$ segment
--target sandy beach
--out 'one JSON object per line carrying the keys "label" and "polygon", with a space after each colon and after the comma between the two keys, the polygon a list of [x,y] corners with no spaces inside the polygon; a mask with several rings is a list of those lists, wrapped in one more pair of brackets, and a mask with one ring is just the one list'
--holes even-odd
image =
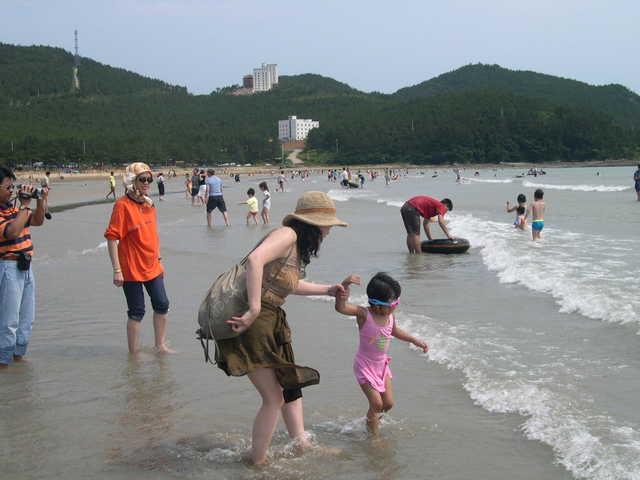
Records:
{"label": "sandy beach", "polygon": [[[143,320],[143,351],[136,360],[128,357],[125,338],[125,302],[121,291],[113,286],[103,233],[111,210],[110,203],[56,211],[52,221],[32,230],[36,247],[37,315],[28,363],[14,367],[3,380],[2,428],[17,435],[0,440],[2,471],[11,478],[156,479],[334,479],[492,478],[499,479],[635,478],[637,418],[632,408],[640,366],[635,355],[638,305],[625,306],[634,286],[615,283],[619,270],[612,255],[588,261],[577,256],[601,248],[593,231],[603,219],[584,215],[586,201],[617,208],[601,215],[631,215],[630,190],[620,190],[628,170],[607,169],[596,178],[594,169],[560,169],[534,181],[565,188],[548,191],[550,210],[544,248],[533,248],[527,235],[517,236],[503,208],[533,178],[513,179],[519,168],[493,175],[485,170],[465,184],[455,184],[453,174],[436,178],[414,171],[386,188],[380,179],[361,190],[344,190],[319,175],[286,183],[286,193],[273,193],[272,227],[245,227],[245,190],[263,176],[243,176],[240,184],[225,178],[225,195],[233,227],[225,228],[216,212],[214,229],[206,229],[204,212],[184,197],[182,178],[168,179],[166,201],[156,202],[170,308],[169,341],[178,354],[159,358],[151,351],[152,333],[150,314]],[[366,402],[353,378],[351,363],[358,342],[355,323],[337,314],[327,299],[292,297],[285,304],[298,363],[319,369],[322,383],[305,389],[305,419],[318,448],[296,457],[280,423],[271,451],[271,466],[255,471],[242,463],[259,400],[246,378],[229,378],[205,360],[195,336],[195,311],[212,280],[239,259],[293,207],[300,192],[311,189],[327,190],[350,227],[334,229],[307,270],[308,280],[334,283],[353,271],[366,278],[383,269],[398,279],[404,289],[397,319],[403,327],[431,343],[429,355],[394,340],[391,351],[396,406],[383,420],[381,442],[370,442],[365,429]],[[404,198],[422,192],[455,199],[451,229],[472,242],[472,249],[463,256],[408,256],[404,250],[404,236],[398,210]],[[52,206],[99,199],[106,193],[104,180],[52,182]],[[640,262],[633,252],[633,222],[608,225],[628,263]],[[354,289],[352,301],[363,302],[363,289]],[[600,441],[586,445],[581,440],[598,433]],[[535,272],[550,283],[538,286]]]}

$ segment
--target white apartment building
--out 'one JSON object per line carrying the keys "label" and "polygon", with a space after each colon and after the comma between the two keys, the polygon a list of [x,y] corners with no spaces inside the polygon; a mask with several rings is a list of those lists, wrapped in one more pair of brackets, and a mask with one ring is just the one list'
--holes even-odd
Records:
{"label": "white apartment building", "polygon": [[254,80],[253,89],[257,92],[270,90],[274,85],[278,84],[278,78],[277,64],[264,64],[263,62],[262,66],[253,70],[253,74]]}
{"label": "white apartment building", "polygon": [[279,132],[278,137],[280,141],[290,141],[305,140],[307,137],[310,130],[314,128],[319,128],[319,121],[315,121],[310,119],[299,119],[295,116],[289,116],[287,120],[280,120],[278,123],[278,128]]}

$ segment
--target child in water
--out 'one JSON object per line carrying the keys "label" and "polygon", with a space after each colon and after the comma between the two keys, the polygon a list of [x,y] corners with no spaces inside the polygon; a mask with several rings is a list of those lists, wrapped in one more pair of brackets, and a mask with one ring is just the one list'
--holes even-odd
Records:
{"label": "child in water", "polygon": [[525,230],[526,226],[526,211],[524,206],[519,206],[516,211],[517,213],[517,217],[515,222],[514,223],[515,227],[521,230]]}
{"label": "child in water", "polygon": [[544,223],[545,203],[543,199],[544,193],[542,189],[537,189],[534,193],[534,201],[530,208],[532,212],[532,217],[533,219],[531,224],[532,230],[532,239],[537,240],[541,238],[541,232],[544,227]]}
{"label": "child in water", "polygon": [[393,313],[398,304],[401,291],[399,283],[386,273],[379,272],[367,284],[368,307],[347,304],[349,285],[360,284],[360,277],[352,274],[342,282],[346,292],[336,296],[335,309],[344,315],[356,317],[359,330],[360,344],[353,363],[355,377],[369,403],[367,415],[367,429],[373,436],[378,435],[380,414],[391,409],[394,405],[391,381],[392,375],[389,366],[390,358],[387,354],[392,336],[421,348],[425,354],[428,350],[428,344],[397,327]]}
{"label": "child in water", "polygon": [[514,226],[518,227],[519,223],[519,216],[518,209],[522,206],[525,210],[525,220],[526,218],[526,212],[527,208],[526,197],[524,194],[520,193],[517,197],[517,205],[513,206],[512,207],[509,201],[506,202],[506,209],[507,213],[511,212],[516,211],[516,217],[514,221]]}
{"label": "child in water", "polygon": [[251,219],[253,219],[254,225],[258,223],[257,219],[258,209],[258,201],[255,195],[255,191],[253,188],[249,188],[247,192],[248,199],[244,202],[240,202],[239,204],[246,204],[248,207],[248,211],[246,219],[246,224],[249,225]]}
{"label": "child in water", "polygon": [[262,181],[259,185],[260,190],[262,191],[264,196],[263,201],[263,205],[261,213],[262,220],[265,225],[270,223],[269,214],[271,207],[271,195],[266,181]]}

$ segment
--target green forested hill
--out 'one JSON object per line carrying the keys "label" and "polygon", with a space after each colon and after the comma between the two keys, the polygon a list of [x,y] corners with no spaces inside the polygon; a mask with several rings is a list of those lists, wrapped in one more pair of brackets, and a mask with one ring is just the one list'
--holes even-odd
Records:
{"label": "green forested hill", "polygon": [[[70,93],[74,56],[62,49],[42,46],[21,47],[0,43],[0,98],[20,100],[33,96],[63,94]],[[84,94],[126,94],[151,90],[173,90],[186,93],[185,87],[175,87],[159,80],[151,79],[123,69],[111,67],[81,56],[80,66],[81,89]]]}
{"label": "green forested hill", "polygon": [[[59,48],[0,46],[0,163],[21,163],[36,161],[58,164],[73,160],[88,163],[122,163],[138,160],[162,164],[170,159],[202,164],[229,162],[272,162],[282,153],[277,138],[277,121],[291,115],[320,121],[320,128],[310,132],[308,147],[321,153],[324,158],[339,163],[413,162],[417,163],[575,160],[617,158],[637,155],[640,142],[640,130],[616,117],[622,109],[612,112],[585,102],[572,105],[557,100],[555,94],[544,94],[544,88],[532,84],[528,93],[477,81],[477,89],[468,78],[463,82],[438,80],[439,91],[431,85],[428,96],[397,92],[393,95],[367,94],[329,78],[310,74],[280,77],[279,86],[272,91],[248,96],[224,95],[225,89],[206,95],[190,95],[183,89],[83,58],[80,71],[81,93],[71,95],[69,88],[73,56]],[[582,90],[593,91],[602,88],[579,84],[574,93],[567,83],[567,97],[583,95]]]}
{"label": "green forested hill", "polygon": [[593,86],[582,82],[529,71],[516,71],[503,68],[497,65],[473,64],[444,74],[416,85],[398,90],[393,96],[403,99],[429,97],[446,93],[455,93],[486,90],[491,90],[549,100],[562,105],[590,109],[608,114],[622,125],[640,128],[640,96],[620,85]]}

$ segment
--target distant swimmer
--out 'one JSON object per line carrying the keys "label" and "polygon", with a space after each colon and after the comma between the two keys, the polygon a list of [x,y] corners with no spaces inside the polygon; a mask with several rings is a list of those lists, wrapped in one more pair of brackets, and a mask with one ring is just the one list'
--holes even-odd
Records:
{"label": "distant swimmer", "polygon": [[637,196],[637,200],[640,201],[640,164],[638,164],[637,169],[634,174],[635,189]]}
{"label": "distant swimmer", "polygon": [[532,214],[532,221],[531,225],[532,229],[532,239],[537,240],[541,238],[541,232],[544,227],[544,223],[545,203],[543,199],[544,193],[542,189],[537,189],[534,193],[534,201],[530,207]]}
{"label": "distant swimmer", "polygon": [[437,220],[443,232],[449,239],[453,240],[454,238],[448,231],[444,218],[445,214],[453,208],[452,201],[447,198],[440,200],[427,196],[416,196],[405,202],[401,209],[401,214],[407,233],[406,244],[410,253],[421,253],[420,228],[420,217],[423,217],[423,227],[426,235],[429,240],[433,240],[429,227],[429,220],[433,217],[437,217]]}
{"label": "distant swimmer", "polygon": [[[516,217],[514,221],[514,226],[517,226],[519,222],[517,210],[522,207],[527,211],[526,195],[520,193],[517,197],[517,205],[512,206],[508,200],[506,203],[506,209],[507,213],[516,211]],[[525,217],[526,219],[526,212]]]}

